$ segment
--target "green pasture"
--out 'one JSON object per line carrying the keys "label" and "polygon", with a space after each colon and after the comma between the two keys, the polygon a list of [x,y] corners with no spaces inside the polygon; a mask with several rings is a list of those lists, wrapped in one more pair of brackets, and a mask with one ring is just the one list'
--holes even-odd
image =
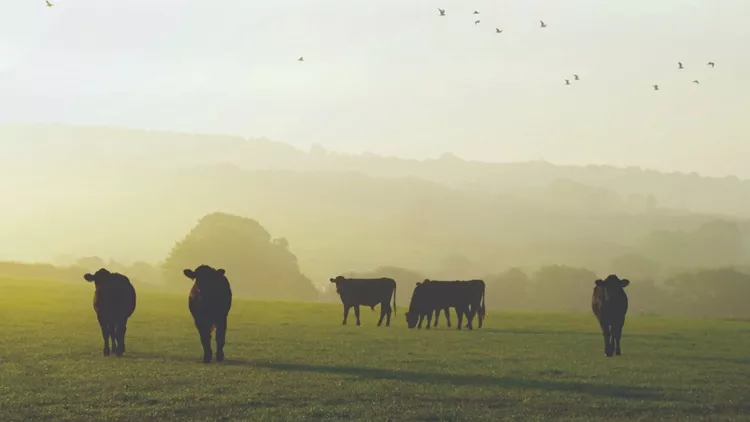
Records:
{"label": "green pasture", "polygon": [[[93,286],[81,280],[80,284],[0,280],[0,421],[65,420],[107,421],[338,420],[409,421],[456,420],[645,420],[750,420],[750,322],[629,316],[623,333],[623,357],[604,358],[602,340],[593,314],[549,314],[489,312],[483,328],[475,331],[448,329],[443,325],[431,331],[406,329],[403,307],[399,307],[390,327],[376,328],[378,310],[362,309],[363,326],[341,326],[341,305],[253,301],[236,298],[229,319],[225,363],[201,364],[201,346],[187,307],[187,284],[183,296],[157,292],[138,286],[138,306],[128,325],[126,357],[103,357],[100,332],[92,306]],[[487,291],[487,302],[501,292]]]}

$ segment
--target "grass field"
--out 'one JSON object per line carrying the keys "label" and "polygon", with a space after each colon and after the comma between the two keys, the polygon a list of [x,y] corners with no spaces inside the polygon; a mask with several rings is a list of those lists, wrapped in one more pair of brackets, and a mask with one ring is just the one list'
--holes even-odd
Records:
{"label": "grass field", "polygon": [[139,290],[138,306],[129,323],[126,357],[102,357],[101,338],[92,305],[93,286],[84,282],[72,284],[0,280],[0,421],[55,420],[181,420],[373,420],[377,421],[464,420],[748,420],[750,416],[750,323],[630,316],[624,329],[622,357],[606,359],[603,354],[602,341],[593,315],[550,315],[490,312],[483,329],[471,332],[441,329],[430,331],[407,330],[401,307],[390,328],[375,328],[377,312],[362,311],[363,327],[341,326],[341,306],[236,300],[230,315],[225,364],[201,364],[201,346],[187,309],[187,295],[172,295]]}

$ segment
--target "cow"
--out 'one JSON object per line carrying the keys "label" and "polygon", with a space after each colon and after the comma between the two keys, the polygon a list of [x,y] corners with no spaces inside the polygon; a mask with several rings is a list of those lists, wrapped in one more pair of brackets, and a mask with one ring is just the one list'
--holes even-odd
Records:
{"label": "cow", "polygon": [[101,330],[104,342],[103,356],[111,356],[110,340],[115,353],[119,357],[125,353],[125,339],[127,320],[134,313],[136,306],[136,291],[127,276],[117,273],[113,273],[102,267],[93,274],[86,273],[83,278],[89,282],[93,282],[95,286],[93,305]]}
{"label": "cow", "polygon": [[412,296],[409,311],[406,315],[407,327],[412,328],[416,327],[420,328],[425,317],[427,318],[427,329],[429,329],[433,312],[438,316],[441,309],[446,311],[450,306],[456,309],[458,321],[458,329],[462,329],[463,317],[467,317],[467,328],[473,329],[472,321],[475,314],[479,315],[479,327],[481,328],[484,315],[484,303],[485,283],[481,280],[459,281],[442,281],[426,280],[422,283],[417,283]]}
{"label": "cow", "polygon": [[[380,303],[381,309],[381,314],[377,326],[381,327],[384,317],[386,318],[386,327],[390,326],[391,315],[396,313],[396,282],[391,278],[363,279],[355,279],[339,276],[329,280],[336,285],[336,290],[340,297],[344,308],[344,313],[342,325],[346,325],[350,308],[354,307],[355,316],[357,321],[355,325],[360,326],[360,306],[369,306],[374,312],[374,307]],[[393,301],[393,304],[391,308],[391,296]]]}
{"label": "cow", "polygon": [[195,270],[187,269],[183,271],[184,275],[195,282],[189,294],[189,309],[199,334],[204,353],[203,358],[203,363],[210,363],[212,359],[211,338],[212,331],[216,330],[216,361],[221,362],[225,359],[224,348],[226,338],[227,320],[232,302],[232,293],[229,281],[225,275],[225,269],[216,269],[207,265],[200,265]]}
{"label": "cow", "polygon": [[604,280],[599,279],[595,281],[595,285],[592,296],[592,310],[600,325],[604,339],[604,349],[606,357],[612,357],[613,353],[618,356],[622,355],[620,345],[622,330],[628,308],[628,297],[623,289],[631,283],[626,279],[619,279],[616,275],[612,274]]}

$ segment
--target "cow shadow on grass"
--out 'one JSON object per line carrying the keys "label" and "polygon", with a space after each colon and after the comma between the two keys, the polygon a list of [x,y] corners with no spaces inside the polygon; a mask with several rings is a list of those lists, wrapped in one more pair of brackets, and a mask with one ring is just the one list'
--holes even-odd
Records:
{"label": "cow shadow on grass", "polygon": [[383,380],[390,380],[426,384],[447,384],[453,386],[470,386],[512,388],[578,393],[616,398],[657,401],[664,399],[665,393],[657,389],[645,387],[616,385],[588,382],[545,380],[510,377],[498,377],[482,375],[445,374],[371,368],[290,363],[254,362],[253,366],[267,368],[280,371],[321,373],[347,375],[366,379]]}

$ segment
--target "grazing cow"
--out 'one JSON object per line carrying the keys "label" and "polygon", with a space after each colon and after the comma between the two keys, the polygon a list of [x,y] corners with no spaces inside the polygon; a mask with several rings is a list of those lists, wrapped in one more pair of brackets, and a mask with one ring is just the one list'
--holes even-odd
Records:
{"label": "grazing cow", "polygon": [[596,280],[592,296],[592,310],[600,325],[604,339],[604,348],[606,357],[610,357],[614,354],[621,355],[620,341],[623,328],[628,307],[628,297],[623,289],[631,283],[626,279],[620,279],[615,275],[610,275],[604,280]]}
{"label": "grazing cow", "polygon": [[227,319],[232,303],[232,293],[229,281],[225,275],[225,269],[215,269],[207,265],[200,265],[195,270],[185,269],[183,275],[195,281],[189,296],[189,309],[200,337],[204,353],[203,362],[208,363],[212,361],[211,335],[214,329],[216,330],[216,362],[222,362],[225,357],[224,353],[227,325]]}
{"label": "grazing cow", "polygon": [[111,356],[110,341],[111,337],[112,348],[117,356],[122,356],[125,352],[125,339],[127,320],[134,312],[136,305],[136,293],[134,288],[127,277],[118,273],[112,273],[106,269],[102,268],[93,274],[86,273],[83,278],[89,282],[94,282],[95,290],[93,304],[102,333],[104,344],[103,352],[104,356]]}
{"label": "grazing cow", "polygon": [[[386,327],[390,326],[391,315],[396,312],[396,281],[390,278],[368,279],[349,279],[342,276],[330,279],[330,282],[335,283],[337,292],[341,299],[344,309],[344,315],[342,325],[346,325],[350,308],[354,307],[357,326],[360,326],[360,305],[365,306],[369,306],[374,312],[374,307],[380,303],[381,309],[381,314],[377,326],[381,326],[385,316],[386,319]],[[391,296],[393,299],[393,305],[391,308]]]}
{"label": "grazing cow", "polygon": [[463,316],[467,317],[467,328],[473,329],[472,322],[474,315],[478,313],[480,328],[484,314],[484,303],[485,283],[481,280],[459,281],[438,281],[426,280],[421,283],[417,283],[411,300],[409,312],[405,316],[409,328],[420,328],[425,317],[427,318],[427,329],[429,329],[433,312],[439,315],[439,310],[446,310],[450,307],[454,307],[457,313],[458,323],[457,329],[461,329],[463,322]]}

